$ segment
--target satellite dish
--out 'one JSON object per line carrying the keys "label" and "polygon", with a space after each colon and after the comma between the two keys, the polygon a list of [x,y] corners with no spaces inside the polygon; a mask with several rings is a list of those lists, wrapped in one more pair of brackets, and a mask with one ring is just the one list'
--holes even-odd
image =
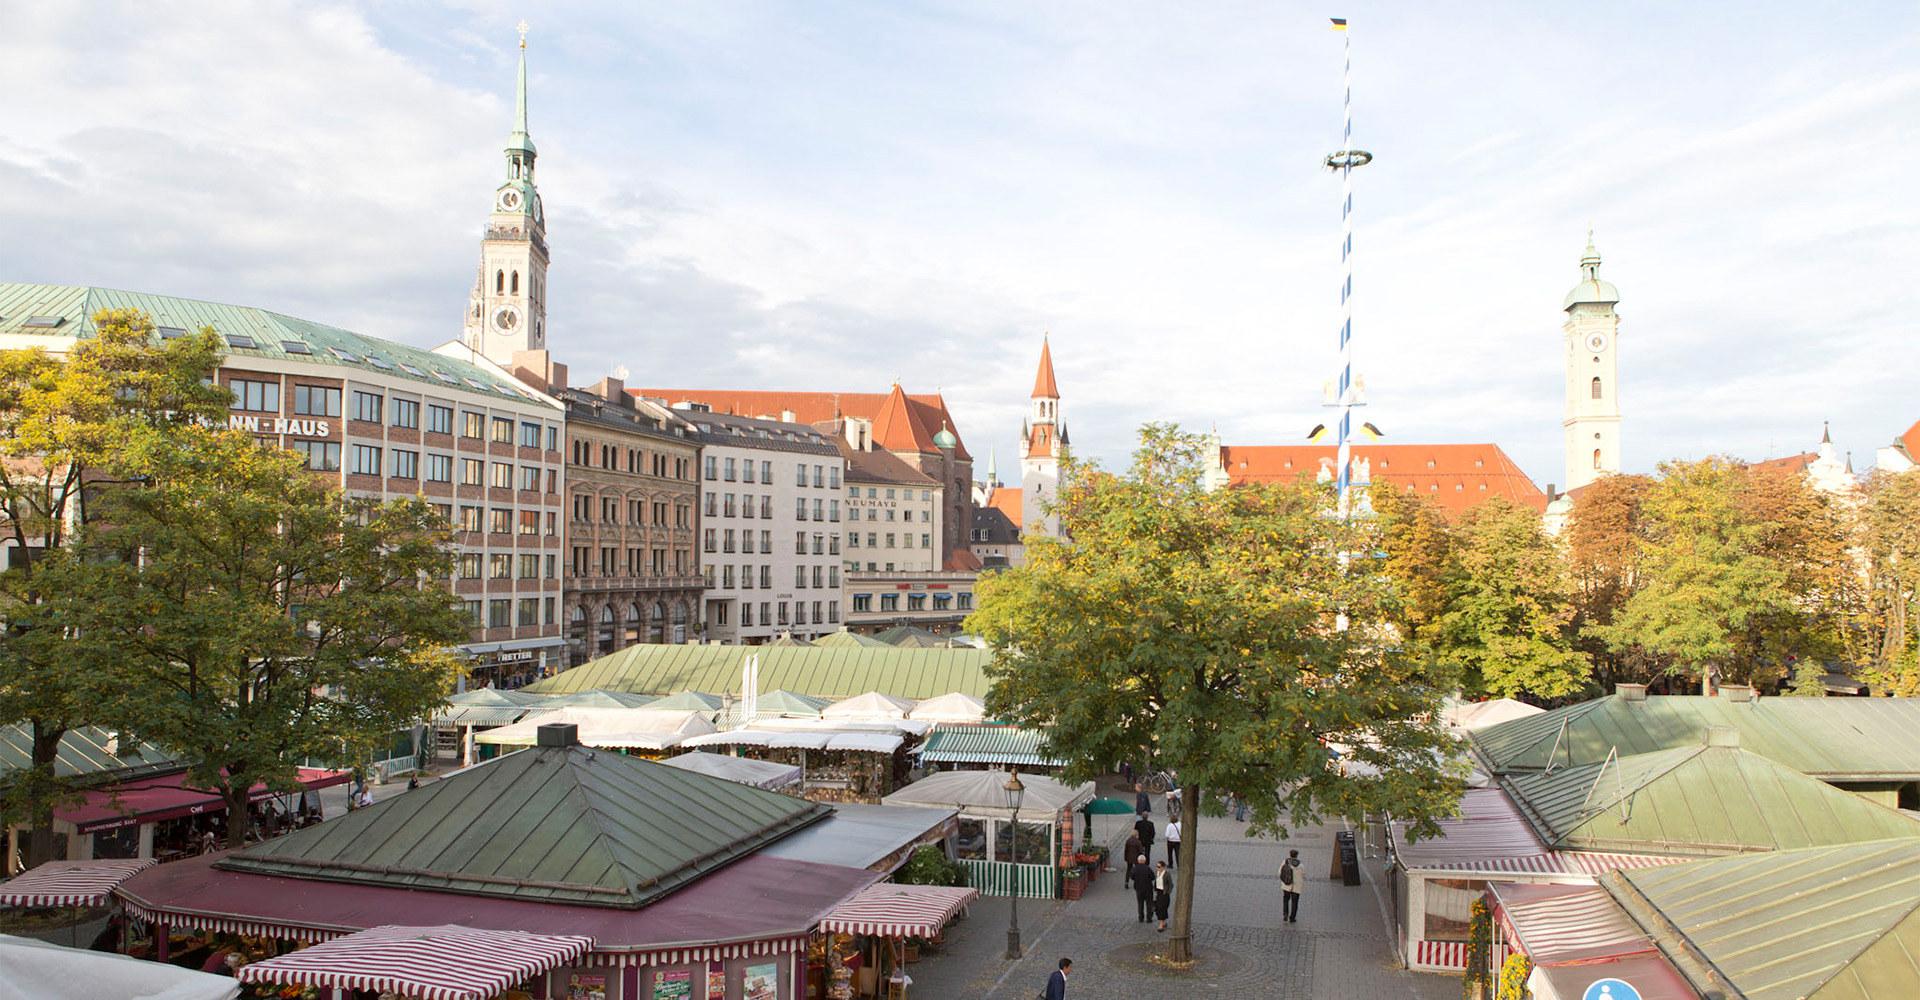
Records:
{"label": "satellite dish", "polygon": [[626,365],[619,365],[613,372],[613,376],[623,382],[629,378],[630,372]]}

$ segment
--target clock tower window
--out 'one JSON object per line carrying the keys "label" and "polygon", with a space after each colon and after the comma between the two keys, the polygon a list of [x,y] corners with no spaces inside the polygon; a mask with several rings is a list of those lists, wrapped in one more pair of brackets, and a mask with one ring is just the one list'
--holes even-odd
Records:
{"label": "clock tower window", "polygon": [[1591,381],[1591,398],[1596,399],[1603,399],[1602,381],[1600,377],[1596,376]]}
{"label": "clock tower window", "polygon": [[505,289],[505,272],[502,270],[496,272],[496,293],[504,293]]}
{"label": "clock tower window", "polygon": [[517,270],[512,273],[510,283],[510,290],[512,294],[519,294],[519,275]]}

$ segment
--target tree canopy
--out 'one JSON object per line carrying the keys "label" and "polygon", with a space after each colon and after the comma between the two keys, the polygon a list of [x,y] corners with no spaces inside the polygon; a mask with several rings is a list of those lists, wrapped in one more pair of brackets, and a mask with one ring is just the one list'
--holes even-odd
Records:
{"label": "tree canopy", "polygon": [[[1358,817],[1390,811],[1424,834],[1455,802],[1462,783],[1448,761],[1448,740],[1431,719],[1455,677],[1395,638],[1396,588],[1370,561],[1382,537],[1377,521],[1334,518],[1331,490],[1310,483],[1258,484],[1210,492],[1202,487],[1201,438],[1166,425],[1147,425],[1131,468],[1118,475],[1068,457],[1053,508],[1071,530],[1072,541],[1031,538],[1024,566],[981,580],[979,609],[966,624],[992,642],[990,712],[1046,731],[1051,754],[1068,761],[1067,779],[1082,780],[1120,760],[1152,761],[1178,771],[1189,828],[1212,793],[1231,792],[1249,802],[1252,830],[1279,833],[1323,814]],[[1190,954],[1191,879],[1180,879],[1174,914],[1174,958]],[[1334,763],[1331,744],[1345,748],[1345,776]]]}

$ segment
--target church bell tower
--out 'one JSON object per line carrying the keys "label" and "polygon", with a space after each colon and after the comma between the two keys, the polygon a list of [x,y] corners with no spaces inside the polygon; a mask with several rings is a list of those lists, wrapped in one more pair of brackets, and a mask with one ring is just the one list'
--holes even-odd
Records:
{"label": "church bell tower", "polygon": [[516,351],[545,350],[545,309],[548,261],[542,205],[534,180],[536,150],[527,129],[526,23],[522,21],[514,128],[505,149],[506,177],[496,190],[482,245],[480,265],[464,326],[463,341],[474,351],[503,366],[510,366]]}
{"label": "church bell tower", "polygon": [[1034,530],[1056,537],[1062,537],[1058,515],[1046,514],[1046,505],[1053,503],[1059,484],[1059,461],[1068,439],[1059,412],[1060,395],[1055,378],[1049,343],[1043,337],[1043,348],[1030,401],[1030,411],[1024,423],[1021,450],[1023,524],[1019,526],[1023,531]]}
{"label": "church bell tower", "polygon": [[1563,307],[1567,315],[1563,327],[1566,373],[1566,406],[1563,422],[1565,436],[1566,490],[1584,487],[1603,475],[1620,472],[1620,411],[1618,401],[1617,337],[1619,322],[1615,307],[1619,299],[1616,287],[1598,277],[1600,258],[1589,233],[1589,243],[1581,261],[1582,279],[1567,295]]}

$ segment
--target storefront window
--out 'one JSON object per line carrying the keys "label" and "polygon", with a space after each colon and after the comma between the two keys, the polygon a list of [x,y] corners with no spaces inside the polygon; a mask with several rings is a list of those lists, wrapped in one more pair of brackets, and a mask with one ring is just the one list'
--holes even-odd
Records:
{"label": "storefront window", "polygon": [[1425,939],[1432,941],[1469,941],[1472,903],[1485,893],[1487,883],[1482,880],[1442,879],[1427,879],[1424,884],[1425,906]]}
{"label": "storefront window", "polygon": [[1018,856],[1012,854],[1015,837],[1014,824],[1002,821],[995,824],[995,861],[1011,861],[1022,864],[1051,864],[1050,847],[1051,824],[1018,822],[1017,841]]}
{"label": "storefront window", "polygon": [[987,820],[960,818],[958,822],[958,831],[956,839],[956,858],[966,860],[986,860],[987,832]]}

